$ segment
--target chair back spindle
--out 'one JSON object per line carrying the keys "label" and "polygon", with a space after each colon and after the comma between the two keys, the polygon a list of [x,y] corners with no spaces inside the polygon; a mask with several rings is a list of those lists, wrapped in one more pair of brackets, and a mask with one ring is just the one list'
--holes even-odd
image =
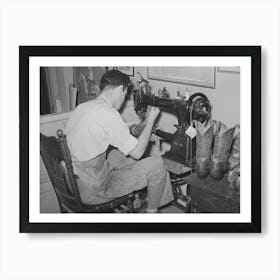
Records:
{"label": "chair back spindle", "polygon": [[58,139],[54,137],[48,137],[40,133],[40,153],[53,186],[59,202],[61,212],[80,212],[82,209],[82,204],[73,168],[69,149],[68,148],[65,136],[62,131],[63,130],[58,130],[57,133]]}

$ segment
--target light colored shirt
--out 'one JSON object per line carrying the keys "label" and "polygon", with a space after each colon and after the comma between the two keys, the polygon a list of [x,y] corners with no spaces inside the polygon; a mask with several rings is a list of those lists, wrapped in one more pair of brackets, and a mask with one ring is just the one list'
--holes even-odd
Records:
{"label": "light colored shirt", "polygon": [[65,132],[67,137],[67,141],[73,161],[89,161],[102,154],[106,151],[109,145],[111,145],[117,148],[126,156],[137,146],[138,140],[130,134],[130,131],[127,125],[123,120],[118,111],[113,108],[109,100],[100,95],[97,99],[80,104],[74,111],[66,125]]}
{"label": "light colored shirt", "polygon": [[[112,182],[112,174],[110,171],[110,167],[106,158],[106,151],[110,144],[115,147],[126,156],[137,146],[138,140],[130,134],[130,131],[127,125],[123,120],[118,111],[113,108],[109,100],[101,96],[94,100],[83,103],[76,108],[68,121],[66,125],[65,131],[67,142],[71,155],[75,174],[78,175],[78,185],[82,201],[89,204],[103,202],[105,194],[111,191],[111,186],[123,184],[123,178],[114,177]],[[132,183],[137,179],[140,183],[139,176],[134,178],[128,178],[125,180],[134,180]],[[141,184],[144,184],[146,179],[141,177]],[[117,193],[110,196],[117,196],[120,194]]]}

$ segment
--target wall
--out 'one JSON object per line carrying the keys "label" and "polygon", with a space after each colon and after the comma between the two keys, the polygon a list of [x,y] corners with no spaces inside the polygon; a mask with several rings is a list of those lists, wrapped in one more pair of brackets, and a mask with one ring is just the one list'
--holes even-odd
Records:
{"label": "wall", "polygon": [[[73,67],[63,67],[64,81],[65,92],[67,93],[67,104],[69,104],[69,85],[72,84],[73,84]],[[69,106],[67,107],[68,109],[69,111]]]}
{"label": "wall", "polygon": [[[226,125],[230,127],[240,123],[240,74],[235,72],[222,72],[216,71],[216,85],[214,89],[189,85],[179,84],[169,82],[153,80],[149,80],[152,87],[153,93],[156,93],[165,86],[170,94],[170,97],[175,98],[177,90],[178,88],[182,93],[187,87],[190,93],[201,92],[206,94],[210,101],[212,106],[212,119],[223,121]],[[63,67],[60,72],[61,76],[58,82],[60,82],[59,87],[63,92],[66,95],[65,100],[62,104],[66,103],[69,104],[69,85],[73,83],[73,67]],[[175,128],[172,125],[177,123],[177,119],[172,115],[165,113],[163,113],[159,123],[163,128],[173,132]],[[130,100],[127,104],[122,113],[123,117],[127,122],[134,121],[139,121],[133,109],[133,104]],[[147,78],[147,67],[135,67],[134,71],[135,75],[131,78],[134,82],[140,79],[136,72],[141,73],[146,80]]]}
{"label": "wall", "polygon": [[[57,78],[54,84],[55,84],[56,88],[55,89],[55,93],[57,94],[57,98],[61,98],[62,112],[69,112],[69,85],[73,84],[74,82],[73,71],[73,67],[52,67],[51,70],[54,71],[54,77]],[[132,123],[139,122],[139,119],[135,112],[133,108],[133,101],[131,98],[126,104],[126,105],[121,113],[122,116],[127,123]],[[52,118],[55,114],[61,114],[61,112],[57,113],[48,115]],[[47,117],[46,120],[48,119]]]}

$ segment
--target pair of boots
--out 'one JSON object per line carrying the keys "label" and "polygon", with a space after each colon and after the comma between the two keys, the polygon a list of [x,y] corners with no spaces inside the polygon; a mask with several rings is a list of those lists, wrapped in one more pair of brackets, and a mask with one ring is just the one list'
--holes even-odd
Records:
{"label": "pair of boots", "polygon": [[225,174],[229,169],[229,154],[231,149],[233,137],[235,131],[235,127],[227,129],[225,125],[220,122],[214,121],[206,128],[201,122],[196,122],[196,171],[199,177],[206,177],[209,173],[214,178],[218,180],[223,178]]}

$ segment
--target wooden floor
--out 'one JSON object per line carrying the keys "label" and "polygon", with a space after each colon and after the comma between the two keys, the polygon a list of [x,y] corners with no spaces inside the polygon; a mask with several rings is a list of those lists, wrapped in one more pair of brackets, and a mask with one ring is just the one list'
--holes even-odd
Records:
{"label": "wooden floor", "polygon": [[161,213],[184,213],[182,210],[177,207],[176,207],[172,205],[170,206],[169,206],[160,210]]}
{"label": "wooden floor", "polygon": [[[168,206],[165,206],[159,209],[159,212],[162,213],[184,213],[184,211],[178,207],[174,206],[176,205],[169,204]],[[147,201],[143,201],[143,203],[140,210],[138,210],[138,213],[145,213],[147,209]]]}

